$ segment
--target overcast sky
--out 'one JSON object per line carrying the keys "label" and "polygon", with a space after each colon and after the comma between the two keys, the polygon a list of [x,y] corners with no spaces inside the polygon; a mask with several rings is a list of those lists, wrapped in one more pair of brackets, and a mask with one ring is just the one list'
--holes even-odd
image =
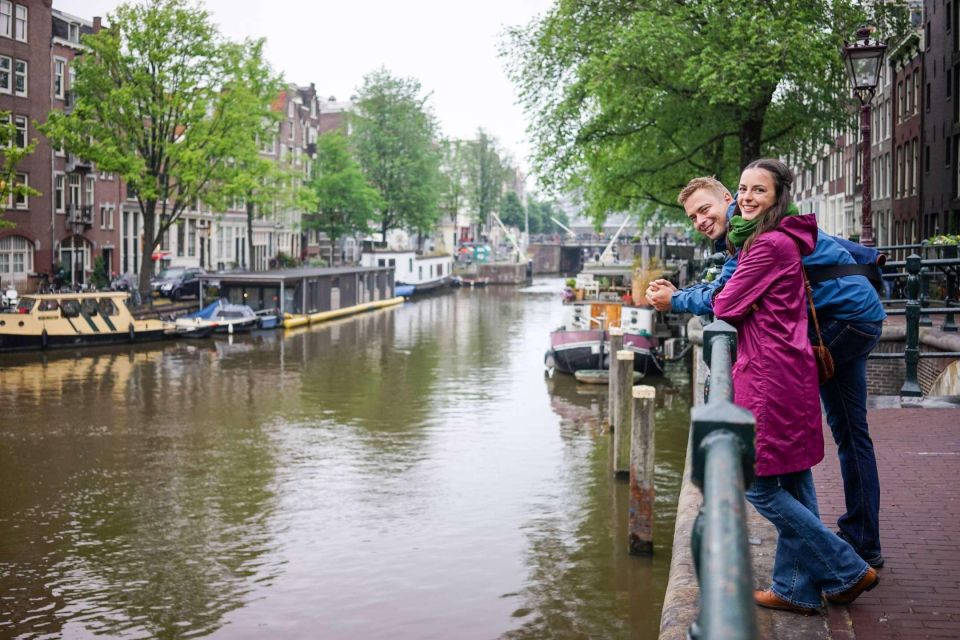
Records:
{"label": "overcast sky", "polygon": [[[479,126],[490,132],[524,169],[528,166],[524,116],[516,101],[516,91],[504,72],[504,62],[497,54],[499,41],[506,26],[524,25],[551,6],[553,0],[485,0],[481,3],[450,0],[208,0],[204,4],[223,34],[231,38],[266,37],[268,60],[288,81],[302,85],[314,82],[320,95],[345,100],[355,93],[365,74],[383,65],[396,75],[418,78],[425,92],[432,92],[431,103],[446,136],[471,138]],[[117,0],[53,0],[54,8],[89,19],[96,15],[105,16],[121,3]]]}

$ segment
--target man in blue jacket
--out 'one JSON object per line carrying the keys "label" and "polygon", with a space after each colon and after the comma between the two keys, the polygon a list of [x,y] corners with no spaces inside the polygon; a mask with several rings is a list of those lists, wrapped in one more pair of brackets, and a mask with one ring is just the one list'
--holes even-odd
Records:
{"label": "man in blue jacket", "polygon": [[[838,452],[845,493],[846,512],[838,520],[839,533],[874,569],[884,565],[879,536],[879,483],[873,444],[868,431],[866,375],[867,357],[879,340],[885,313],[877,293],[867,276],[876,266],[876,251],[829,235],[820,230],[814,252],[802,260],[812,284],[814,302],[824,344],[829,347],[835,364],[835,376],[820,387],[820,394]],[[722,184],[714,178],[695,178],[680,192],[678,199],[695,228],[719,245],[725,240],[727,222],[735,204],[734,199]],[[647,299],[660,311],[688,312],[699,315],[712,314],[712,300],[717,291],[733,274],[738,259],[735,254],[726,260],[719,277],[710,283],[698,284],[679,290],[667,280],[655,280],[647,290]],[[812,321],[810,325],[811,341],[817,341]]]}

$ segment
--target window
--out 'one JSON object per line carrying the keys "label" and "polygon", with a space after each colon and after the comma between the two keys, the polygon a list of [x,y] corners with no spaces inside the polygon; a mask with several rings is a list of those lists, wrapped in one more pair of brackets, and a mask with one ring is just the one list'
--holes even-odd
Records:
{"label": "window", "polygon": [[15,60],[14,71],[14,94],[20,96],[27,96],[27,80],[28,68],[27,61]]}
{"label": "window", "polygon": [[0,93],[11,93],[11,77],[10,77],[12,66],[12,58],[5,56],[0,56]]}
{"label": "window", "polygon": [[81,202],[80,185],[80,175],[75,173],[69,174],[69,198],[68,203],[71,208],[79,207]]}
{"label": "window", "polygon": [[9,0],[0,0],[0,36],[11,37],[12,31],[12,2]]}
{"label": "window", "polygon": [[91,206],[94,204],[94,198],[95,180],[93,176],[88,176],[86,179],[85,185],[84,204]]}
{"label": "window", "polygon": [[[27,145],[27,116],[14,116],[13,120],[15,129],[13,138],[8,141],[8,146],[16,146],[24,149]],[[9,118],[4,118],[3,123],[9,123]]]}
{"label": "window", "polygon": [[25,279],[26,275],[33,271],[33,244],[25,238],[20,236],[8,236],[0,240],[0,279],[5,281]]}
{"label": "window", "polygon": [[178,257],[184,256],[185,243],[185,229],[186,225],[181,221],[176,225],[177,229],[177,247],[176,252]]}
{"label": "window", "polygon": [[59,213],[65,212],[65,195],[64,191],[65,187],[65,177],[62,173],[55,176],[54,201],[55,211]]}
{"label": "window", "polygon": [[100,229],[107,229],[107,221],[108,217],[107,212],[107,205],[100,205],[100,218],[99,216],[100,223]]}
{"label": "window", "polygon": [[75,23],[70,23],[68,29],[68,41],[75,43],[80,43],[80,29],[79,24]]}
{"label": "window", "polygon": [[187,244],[187,255],[191,257],[195,256],[195,250],[197,230],[197,221],[193,218],[188,221]]}
{"label": "window", "polygon": [[919,144],[917,139],[914,139],[912,143],[912,150],[910,162],[910,191],[911,195],[916,195],[918,188],[918,173],[919,153]]}
{"label": "window", "polygon": [[63,99],[65,96],[65,87],[64,80],[66,64],[65,60],[55,59],[54,64],[54,94],[56,98]]}
{"label": "window", "polygon": [[[29,206],[29,201],[28,196],[24,193],[20,193],[14,194],[12,193],[9,201],[10,205],[18,209],[27,209]],[[28,177],[26,174],[18,173],[16,175],[16,185],[22,185],[25,187],[29,187]]]}
{"label": "window", "polygon": [[23,5],[17,4],[15,10],[14,36],[16,40],[27,42],[27,7]]}
{"label": "window", "polygon": [[905,89],[906,93],[905,100],[906,103],[905,110],[906,113],[913,113],[915,104],[914,103],[914,96],[912,88],[912,83],[907,82]]}

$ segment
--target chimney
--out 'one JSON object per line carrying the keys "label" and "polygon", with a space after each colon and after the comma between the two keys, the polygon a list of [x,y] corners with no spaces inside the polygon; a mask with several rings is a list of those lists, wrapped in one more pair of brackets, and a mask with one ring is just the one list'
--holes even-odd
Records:
{"label": "chimney", "polygon": [[93,33],[96,34],[101,30],[102,26],[101,17],[99,16],[93,16]]}

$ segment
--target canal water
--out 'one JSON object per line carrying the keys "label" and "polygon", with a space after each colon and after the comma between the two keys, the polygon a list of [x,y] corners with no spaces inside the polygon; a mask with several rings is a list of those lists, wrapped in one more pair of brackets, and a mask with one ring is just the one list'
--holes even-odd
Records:
{"label": "canal water", "polygon": [[561,281],[553,278],[528,287],[463,290],[312,328],[222,339],[44,354],[0,355],[0,637],[33,638],[144,637],[469,639],[512,638],[655,638],[667,575],[688,423],[689,381],[680,364],[658,383],[655,557],[645,559],[627,555],[627,484],[611,478],[605,388],[584,387],[568,376],[545,377],[542,364],[549,331],[559,324]]}

